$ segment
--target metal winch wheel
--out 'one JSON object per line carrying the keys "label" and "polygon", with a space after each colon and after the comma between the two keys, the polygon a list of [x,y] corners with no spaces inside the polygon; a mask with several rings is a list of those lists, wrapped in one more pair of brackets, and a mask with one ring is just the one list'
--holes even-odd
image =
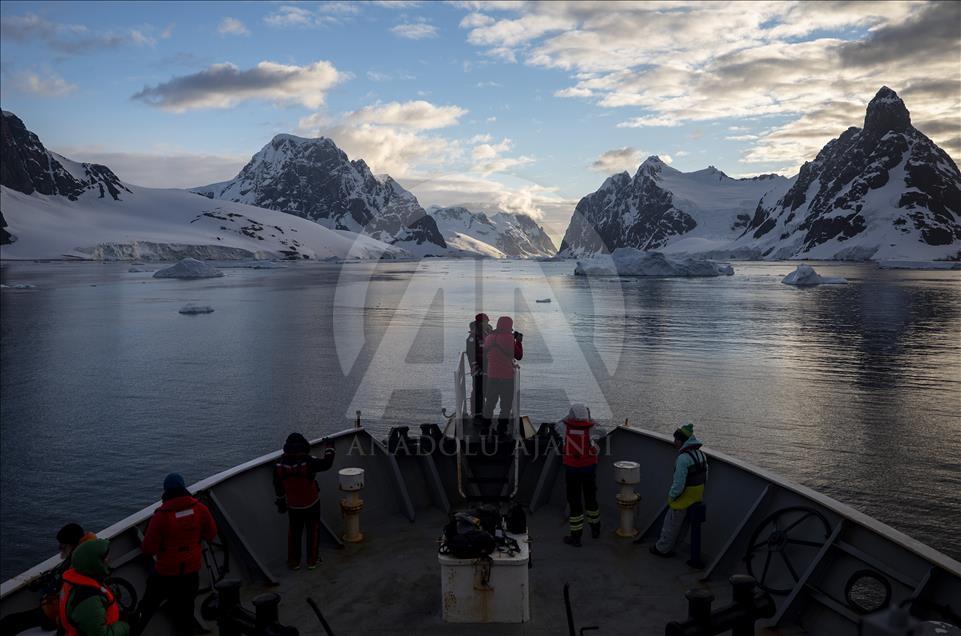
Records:
{"label": "metal winch wheel", "polygon": [[[762,521],[751,536],[744,559],[748,573],[756,579],[759,587],[772,594],[785,595],[791,592],[800,579],[800,573],[792,557],[806,563],[821,549],[831,534],[830,525],[824,515],[816,509],[802,506],[792,506],[774,512]],[[785,570],[794,583],[788,587],[777,586],[777,582],[786,579]],[[761,562],[759,573],[755,561],[756,557]]]}

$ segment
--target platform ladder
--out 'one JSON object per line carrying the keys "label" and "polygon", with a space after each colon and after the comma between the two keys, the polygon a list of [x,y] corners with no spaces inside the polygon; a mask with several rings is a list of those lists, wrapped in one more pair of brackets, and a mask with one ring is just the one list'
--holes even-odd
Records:
{"label": "platform ladder", "polygon": [[520,385],[520,367],[514,363],[513,403],[510,415],[511,435],[509,441],[479,435],[474,425],[476,420],[467,415],[466,354],[461,353],[454,375],[455,385],[456,407],[454,415],[454,438],[456,442],[456,462],[458,494],[469,504],[504,503],[513,500],[519,490],[521,447],[519,407]]}

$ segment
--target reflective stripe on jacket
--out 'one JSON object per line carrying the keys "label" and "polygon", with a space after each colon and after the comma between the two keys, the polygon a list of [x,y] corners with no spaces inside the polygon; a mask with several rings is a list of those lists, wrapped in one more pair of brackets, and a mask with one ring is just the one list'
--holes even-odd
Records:
{"label": "reflective stripe on jacket", "polygon": [[702,501],[708,472],[707,458],[700,449],[701,444],[695,437],[691,437],[682,447],[675,462],[675,468],[673,482],[668,497],[669,506],[673,509],[685,509],[697,502]]}
{"label": "reflective stripe on jacket", "polygon": [[156,558],[156,572],[163,576],[173,576],[198,572],[202,563],[201,540],[212,541],[217,533],[217,526],[208,508],[192,496],[187,495],[172,498],[165,502],[156,510],[149,523],[142,545],[143,552]]}
{"label": "reflective stripe on jacket", "polygon": [[596,465],[598,461],[598,453],[590,438],[590,431],[595,423],[591,421],[573,420],[564,420],[565,428],[563,456],[563,465],[572,468],[581,468]]}

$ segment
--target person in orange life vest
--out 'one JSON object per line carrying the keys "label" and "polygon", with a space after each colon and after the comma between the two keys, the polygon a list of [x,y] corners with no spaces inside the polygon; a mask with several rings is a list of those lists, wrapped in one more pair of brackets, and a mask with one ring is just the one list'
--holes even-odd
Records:
{"label": "person in orange life vest", "polygon": [[71,558],[71,567],[64,572],[62,585],[59,597],[59,619],[65,636],[128,636],[130,627],[120,619],[120,608],[113,594],[103,583],[109,572],[106,560],[109,548],[109,541],[101,539],[92,539],[78,546],[73,552]]}
{"label": "person in orange life vest", "polygon": [[475,320],[469,324],[469,335],[466,341],[465,349],[469,363],[472,382],[471,402],[473,415],[477,417],[483,415],[484,397],[484,353],[483,346],[485,338],[492,332],[488,316],[482,312],[475,316]]}
{"label": "person in orange life vest", "polygon": [[144,554],[155,558],[154,570],[148,577],[145,594],[138,609],[139,617],[137,632],[142,631],[156,611],[165,601],[177,634],[204,633],[205,629],[197,620],[194,613],[194,602],[199,586],[199,574],[202,564],[201,541],[211,541],[217,536],[217,525],[207,506],[195,499],[186,488],[184,479],[180,474],[172,473],[164,479],[162,501],[150,520],[141,546]]}
{"label": "person in orange life vest", "polygon": [[648,549],[653,554],[660,557],[674,557],[674,547],[680,535],[687,514],[687,510],[692,504],[702,501],[708,474],[707,458],[701,449],[702,444],[694,435],[694,424],[686,423],[674,432],[674,444],[678,452],[676,459],[672,484],[668,494],[668,506],[659,540]]}
{"label": "person in orange life vest", "polygon": [[273,477],[278,512],[288,514],[288,566],[294,570],[300,569],[301,559],[302,537],[306,528],[307,560],[308,569],[316,569],[319,558],[320,509],[319,488],[315,478],[317,473],[328,470],[333,464],[336,450],[331,446],[325,446],[321,458],[311,457],[309,441],[300,433],[290,433],[283,447],[283,453],[275,465]]}
{"label": "person in orange life vest", "polygon": [[596,469],[598,461],[598,448],[591,439],[590,433],[595,423],[591,420],[589,410],[584,404],[574,404],[562,422],[564,428],[563,463],[565,467],[565,475],[567,498],[570,510],[569,523],[570,535],[564,537],[564,542],[574,547],[582,547],[581,539],[585,518],[590,525],[592,537],[597,539],[600,535],[600,514],[596,494]]}
{"label": "person in orange life vest", "polygon": [[39,586],[41,590],[40,606],[27,611],[7,615],[0,619],[0,634],[17,634],[32,627],[39,627],[47,632],[59,629],[59,596],[63,573],[70,567],[72,553],[79,544],[97,538],[93,532],[85,532],[81,526],[75,523],[68,523],[59,530],[56,537],[59,547],[59,553],[63,561],[52,570],[41,577]]}
{"label": "person in orange life vest", "polygon": [[512,414],[514,394],[514,379],[515,375],[514,360],[521,360],[523,356],[522,334],[513,331],[513,322],[510,317],[502,316],[498,318],[496,329],[484,339],[483,348],[485,359],[485,371],[487,377],[483,415],[486,420],[492,419],[495,406],[500,402],[498,433],[502,435],[507,432],[507,426]]}

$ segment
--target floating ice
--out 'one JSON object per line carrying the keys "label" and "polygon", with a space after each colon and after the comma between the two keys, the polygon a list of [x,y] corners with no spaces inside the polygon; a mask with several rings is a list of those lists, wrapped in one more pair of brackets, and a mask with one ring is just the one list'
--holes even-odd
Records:
{"label": "floating ice", "polygon": [[961,270],[961,261],[917,261],[895,260],[883,260],[878,263],[879,269],[898,269],[921,270]]}
{"label": "floating ice", "polygon": [[600,255],[584,261],[578,261],[574,275],[610,275],[633,276],[682,277],[714,277],[722,275],[733,275],[734,271],[731,265],[714,261],[684,257],[669,257],[659,252],[649,252],[627,247],[616,248],[611,255]]}
{"label": "floating ice", "polygon": [[153,276],[155,278],[168,278],[193,279],[219,277],[224,276],[223,272],[208,264],[192,258],[185,258],[172,266],[156,271]]}
{"label": "floating ice", "polygon": [[549,298],[544,298],[546,299],[536,299],[535,302],[538,303],[550,303],[553,301]]}
{"label": "floating ice", "polygon": [[138,266],[133,266],[128,269],[129,274],[130,273],[144,273],[152,271],[146,268]]}
{"label": "floating ice", "polygon": [[810,265],[802,264],[797,266],[796,270],[784,277],[781,282],[785,284],[797,286],[812,286],[820,284],[846,284],[847,280],[842,277],[826,277],[820,276]]}
{"label": "floating ice", "polygon": [[192,303],[188,303],[182,307],[179,311],[180,314],[189,315],[193,315],[213,313],[214,309],[208,305],[199,305]]}
{"label": "floating ice", "polygon": [[0,284],[0,288],[25,290],[26,289],[35,289],[36,287],[35,285],[26,283],[13,283],[15,284],[8,285]]}

